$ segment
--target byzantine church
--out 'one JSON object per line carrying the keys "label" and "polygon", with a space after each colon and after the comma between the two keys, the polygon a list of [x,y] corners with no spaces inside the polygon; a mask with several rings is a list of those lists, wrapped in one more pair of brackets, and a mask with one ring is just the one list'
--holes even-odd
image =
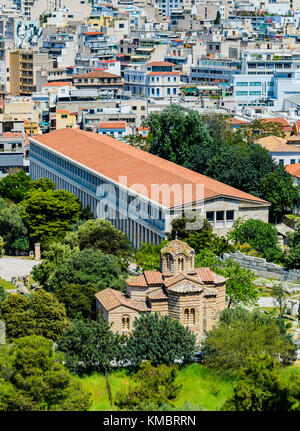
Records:
{"label": "byzantine church", "polygon": [[216,274],[206,267],[195,268],[194,264],[195,256],[194,250],[182,241],[176,239],[167,243],[160,253],[160,270],[144,271],[143,275],[127,278],[126,283],[126,294],[111,288],[96,293],[96,305],[97,313],[103,314],[107,321],[112,324],[111,328],[114,332],[123,333],[130,333],[133,328],[133,320],[144,313],[152,313],[156,312],[160,315],[167,314],[192,330],[198,338],[202,336],[204,332],[211,329],[217,321],[219,314],[226,306],[225,296],[226,290],[226,278]]}

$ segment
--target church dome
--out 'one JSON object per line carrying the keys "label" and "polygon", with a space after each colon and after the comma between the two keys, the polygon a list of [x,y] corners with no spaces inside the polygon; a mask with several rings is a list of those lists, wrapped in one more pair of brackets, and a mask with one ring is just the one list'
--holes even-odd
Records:
{"label": "church dome", "polygon": [[176,239],[167,243],[166,246],[161,249],[161,255],[168,253],[172,254],[174,257],[178,254],[184,254],[188,256],[194,255],[195,254],[194,249],[189,246],[188,245],[188,244],[180,240]]}
{"label": "church dome", "polygon": [[167,243],[165,247],[163,247],[160,253],[160,270],[164,276],[172,276],[180,272],[185,274],[194,269],[194,258],[195,254],[194,249],[189,246],[184,242],[180,240],[176,239]]}

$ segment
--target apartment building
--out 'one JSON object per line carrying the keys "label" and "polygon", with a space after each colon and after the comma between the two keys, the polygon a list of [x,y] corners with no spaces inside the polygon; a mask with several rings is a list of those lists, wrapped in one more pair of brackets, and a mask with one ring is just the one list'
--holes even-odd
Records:
{"label": "apartment building", "polygon": [[31,95],[36,89],[36,72],[42,68],[42,66],[49,64],[48,54],[46,53],[33,52],[31,51],[16,50],[9,53],[9,71],[10,93],[13,96],[27,96]]}
{"label": "apartment building", "polygon": [[284,102],[287,97],[292,94],[300,94],[300,51],[282,51],[257,50],[255,51],[244,51],[242,54],[242,63],[241,74],[233,77],[233,85],[237,111],[245,107],[258,107],[266,106],[270,109],[282,110],[284,106]]}
{"label": "apartment building", "polygon": [[159,99],[170,99],[174,100],[178,99],[180,85],[180,73],[174,70],[175,64],[165,61],[159,61],[157,62],[151,62],[146,64],[146,67],[140,68],[142,69],[125,70],[124,74],[125,88],[126,91],[130,91],[132,95],[146,95],[149,97]]}
{"label": "apartment building", "polygon": [[96,70],[86,74],[74,75],[73,80],[74,85],[79,89],[97,89],[112,95],[116,96],[120,90],[122,90],[124,86],[124,79],[120,75],[116,75],[102,70]]}

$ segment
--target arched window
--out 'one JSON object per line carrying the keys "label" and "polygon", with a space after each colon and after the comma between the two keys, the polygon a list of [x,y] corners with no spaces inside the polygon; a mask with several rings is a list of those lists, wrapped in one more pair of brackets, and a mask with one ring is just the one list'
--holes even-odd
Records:
{"label": "arched window", "polygon": [[194,308],[188,309],[186,308],[184,311],[184,324],[190,326],[195,324],[195,310]]}
{"label": "arched window", "polygon": [[193,308],[191,309],[190,310],[189,323],[190,325],[194,325],[195,323],[195,309]]}
{"label": "arched window", "polygon": [[184,314],[184,324],[187,325],[189,324],[189,309],[185,309]]}
{"label": "arched window", "polygon": [[184,258],[178,258],[178,269],[179,271],[183,271],[184,269]]}
{"label": "arched window", "polygon": [[166,264],[167,270],[171,271],[172,267],[172,260],[171,256],[166,256]]}
{"label": "arched window", "polygon": [[130,318],[127,316],[123,316],[122,319],[122,328],[125,332],[125,330],[129,330],[130,328]]}

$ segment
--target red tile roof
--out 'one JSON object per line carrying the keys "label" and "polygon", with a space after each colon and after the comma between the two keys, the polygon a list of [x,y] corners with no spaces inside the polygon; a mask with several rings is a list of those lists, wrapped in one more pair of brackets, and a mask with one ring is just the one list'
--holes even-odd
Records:
{"label": "red tile roof", "polygon": [[70,86],[72,85],[72,83],[67,81],[68,82],[52,82],[45,84],[41,85],[44,87],[54,87],[52,86],[58,87],[62,87],[67,85]]}
{"label": "red tile roof", "polygon": [[246,124],[250,124],[249,123],[248,121],[244,121],[237,118],[229,118],[224,121],[232,125]]}
{"label": "red tile roof", "polygon": [[140,275],[140,276],[128,278],[126,281],[126,282],[129,286],[138,287],[146,287],[148,286],[145,278],[144,275]]}
{"label": "red tile roof", "polygon": [[[204,192],[204,199],[210,199],[222,196],[264,204],[271,205],[266,201],[193,171],[117,140],[111,137],[78,129],[63,128],[31,139],[105,176],[118,183],[120,182],[120,176],[126,176],[128,189],[137,187],[137,192],[166,207],[170,207],[203,199],[197,193],[197,188],[203,186]],[[166,202],[161,193],[153,193],[154,184],[166,184],[172,187],[176,186],[183,193],[171,193],[170,202]],[[143,190],[136,185],[143,185]]]}
{"label": "red tile roof", "polygon": [[291,130],[291,127],[289,123],[284,118],[280,117],[281,118],[264,118],[260,120],[263,122],[268,123],[272,122],[275,123],[277,122],[283,125],[284,130]]}
{"label": "red tile roof", "polygon": [[126,127],[126,122],[100,122],[99,124],[99,128],[102,129],[125,129]]}
{"label": "red tile roof", "polygon": [[89,32],[83,32],[83,34],[88,35],[96,35],[105,34],[102,32],[96,31],[93,31]]}
{"label": "red tile roof", "polygon": [[109,311],[117,307],[122,305],[139,311],[150,311],[150,309],[147,305],[145,300],[135,300],[128,297],[123,293],[114,289],[108,288],[95,294],[95,296],[97,299],[103,306],[107,311]]}
{"label": "red tile roof", "polygon": [[179,75],[179,72],[171,71],[169,72],[148,72],[147,75],[153,76],[153,75],[157,76],[158,75]]}
{"label": "red tile roof", "polygon": [[147,63],[146,67],[147,66],[152,66],[150,67],[155,66],[175,66],[175,64],[170,62],[164,61],[156,61],[158,62],[153,62]]}
{"label": "red tile roof", "polygon": [[149,270],[144,272],[144,276],[148,285],[161,285],[163,282],[162,276],[161,272],[153,270]]}
{"label": "red tile roof", "polygon": [[212,272],[209,267],[202,267],[200,268],[195,268],[195,271],[197,275],[197,278],[201,280],[202,282],[207,283],[213,283],[214,281],[214,277]]}
{"label": "red tile roof", "polygon": [[292,176],[296,176],[294,177],[300,178],[300,163],[296,163],[294,164],[286,165],[285,168]]}
{"label": "red tile roof", "polygon": [[101,70],[97,70],[84,74],[74,75],[74,78],[120,78],[120,75],[113,74],[109,72]]}

